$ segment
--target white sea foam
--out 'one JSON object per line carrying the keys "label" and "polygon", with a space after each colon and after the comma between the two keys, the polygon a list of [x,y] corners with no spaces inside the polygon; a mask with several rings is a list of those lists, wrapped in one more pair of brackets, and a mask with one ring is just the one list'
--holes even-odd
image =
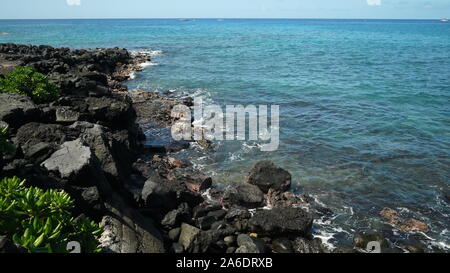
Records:
{"label": "white sea foam", "polygon": [[144,68],[151,66],[156,66],[160,65],[160,64],[156,62],[148,61],[149,62],[141,63],[140,65],[142,69],[146,69]]}
{"label": "white sea foam", "polygon": [[151,50],[147,51],[144,51],[142,52],[148,54],[153,57],[154,56],[156,56],[164,54],[164,51],[162,50]]}
{"label": "white sea foam", "polygon": [[330,241],[335,238],[334,237],[335,233],[329,232],[327,232],[322,230],[317,233],[318,234],[313,234],[314,238],[319,238],[324,246],[331,251],[332,251],[337,247]]}

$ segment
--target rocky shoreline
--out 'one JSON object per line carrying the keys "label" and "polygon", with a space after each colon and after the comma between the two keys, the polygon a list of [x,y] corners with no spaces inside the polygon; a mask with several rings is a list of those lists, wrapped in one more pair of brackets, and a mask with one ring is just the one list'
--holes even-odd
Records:
{"label": "rocky shoreline", "polygon": [[[133,54],[120,48],[87,50],[6,44],[0,44],[0,75],[10,71],[16,66],[31,66],[61,87],[62,95],[56,102],[37,105],[28,98],[14,94],[0,93],[0,124],[10,126],[12,140],[16,148],[15,154],[4,158],[0,163],[0,176],[16,176],[26,179],[28,184],[44,189],[64,189],[75,201],[74,217],[89,217],[102,224],[104,230],[99,239],[104,252],[123,253],[322,253],[330,252],[312,233],[314,219],[332,217],[333,212],[317,203],[309,195],[290,193],[291,174],[269,161],[257,163],[246,178],[223,191],[216,190],[212,179],[186,162],[170,156],[172,152],[188,148],[191,143],[184,141],[170,141],[158,134],[144,134],[144,130],[163,134],[176,119],[170,116],[172,107],[181,103],[192,107],[192,100],[176,101],[144,91],[129,91],[123,83],[136,71],[140,71],[150,56],[145,54]],[[336,249],[335,252],[358,252],[358,245],[362,250],[371,236],[358,236],[354,249]],[[377,237],[379,241],[385,245],[385,239]]]}

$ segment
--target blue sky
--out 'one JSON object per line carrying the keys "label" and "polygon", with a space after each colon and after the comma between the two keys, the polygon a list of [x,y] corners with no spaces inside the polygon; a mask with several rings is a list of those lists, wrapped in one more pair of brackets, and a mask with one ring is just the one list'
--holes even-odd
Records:
{"label": "blue sky", "polygon": [[450,17],[450,0],[0,0],[0,19],[70,18],[387,18],[410,19],[445,18]]}

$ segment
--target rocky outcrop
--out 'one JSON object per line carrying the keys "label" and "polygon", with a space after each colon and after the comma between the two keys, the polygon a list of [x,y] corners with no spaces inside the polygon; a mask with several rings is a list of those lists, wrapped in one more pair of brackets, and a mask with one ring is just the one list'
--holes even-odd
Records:
{"label": "rocky outcrop", "polygon": [[235,253],[254,253],[252,254],[265,253],[266,251],[266,247],[263,241],[258,238],[248,236],[248,235],[244,234],[240,234],[237,238],[237,245],[240,247],[236,249]]}
{"label": "rocky outcrop", "polygon": [[19,126],[32,121],[37,121],[40,117],[41,113],[38,107],[34,104],[30,98],[19,95],[18,94],[0,93],[0,120],[1,120],[9,124],[11,128],[18,128]]}
{"label": "rocky outcrop", "polygon": [[[77,178],[82,177],[81,173],[83,172],[90,173],[90,168],[93,168],[93,157],[90,148],[84,145],[78,138],[77,140],[66,142],[61,146],[61,149],[52,154],[47,160],[42,163],[42,166],[46,168],[49,171],[58,173],[59,176],[64,179]],[[85,179],[89,179],[89,176],[86,176]]]}
{"label": "rocky outcrop", "polygon": [[223,196],[223,201],[224,205],[229,207],[232,206],[238,206],[246,208],[257,208],[263,206],[264,202],[264,195],[262,191],[256,186],[250,184],[242,183],[235,186],[231,186],[227,187]]}
{"label": "rocky outcrop", "polygon": [[107,216],[103,217],[102,224],[104,227],[104,231],[100,238],[101,246],[104,249],[108,252],[117,253],[163,253],[165,250],[162,236],[152,220],[141,215],[132,208],[126,205],[124,201],[119,197],[114,195],[112,199],[105,204],[108,212]]}
{"label": "rocky outcrop", "polygon": [[[251,170],[248,180],[233,184],[224,191],[215,188],[211,178],[195,168],[188,162],[177,159],[168,153],[190,147],[190,141],[172,141],[168,127],[176,120],[170,114],[172,108],[179,102],[146,92],[129,92],[120,82],[127,79],[130,72],[139,68],[138,63],[148,59],[147,55],[133,55],[122,49],[75,50],[64,48],[58,49],[46,46],[29,46],[0,44],[0,60],[35,68],[61,87],[62,96],[52,103],[36,104],[26,97],[9,94],[0,94],[0,120],[11,127],[11,137],[16,147],[15,154],[2,159],[2,175],[25,177],[29,184],[45,189],[65,189],[75,201],[74,217],[88,216],[103,225],[104,231],[99,240],[104,251],[116,253],[206,253],[318,252],[323,245],[309,238],[314,215],[324,216],[327,212],[306,195],[289,193],[291,174],[270,162],[260,162]],[[13,252],[14,246],[3,240],[3,248]],[[186,106],[192,106],[192,101],[184,100]],[[211,143],[203,143],[205,147],[212,147]]]}
{"label": "rocky outcrop", "polygon": [[281,168],[276,166],[270,161],[263,161],[256,164],[250,172],[248,179],[248,183],[258,186],[265,194],[271,189],[278,191],[284,192],[290,189],[291,183],[291,174],[285,170]]}

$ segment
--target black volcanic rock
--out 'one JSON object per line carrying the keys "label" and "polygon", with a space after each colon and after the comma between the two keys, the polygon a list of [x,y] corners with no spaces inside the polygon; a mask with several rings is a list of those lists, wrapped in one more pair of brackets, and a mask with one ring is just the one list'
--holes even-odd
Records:
{"label": "black volcanic rock", "polygon": [[309,234],[311,230],[313,222],[313,218],[311,214],[300,208],[275,208],[271,210],[258,210],[249,221],[249,223],[251,230],[259,234],[274,236],[279,236],[284,234],[289,235],[294,235],[305,236]]}
{"label": "black volcanic rock", "polygon": [[271,189],[284,192],[290,189],[291,183],[291,174],[285,170],[281,168],[276,166],[270,161],[261,161],[254,166],[250,173],[248,179],[248,183],[258,186],[265,194]]}
{"label": "black volcanic rock", "polygon": [[13,128],[17,128],[24,124],[28,122],[35,121],[39,120],[41,113],[40,109],[35,105],[31,99],[25,96],[20,95],[16,94],[4,93],[0,93],[0,120],[1,120],[7,123]]}
{"label": "black volcanic rock", "polygon": [[264,202],[264,195],[262,191],[256,186],[250,184],[242,183],[235,186],[230,186],[226,189],[223,197],[223,201],[225,205],[230,207],[233,206],[238,206],[248,208],[257,208],[262,206]]}

